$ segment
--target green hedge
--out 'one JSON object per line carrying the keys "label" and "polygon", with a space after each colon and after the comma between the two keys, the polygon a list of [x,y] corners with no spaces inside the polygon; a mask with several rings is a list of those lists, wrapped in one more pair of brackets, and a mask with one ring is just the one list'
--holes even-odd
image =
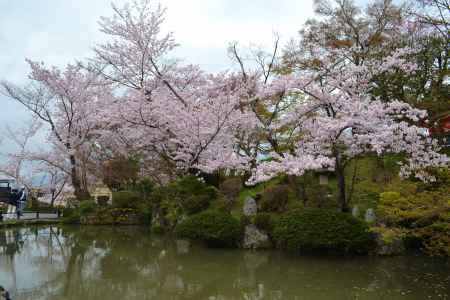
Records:
{"label": "green hedge", "polygon": [[279,218],[275,225],[273,236],[279,248],[295,251],[307,252],[318,251],[335,254],[344,253],[368,253],[374,246],[374,241],[367,224],[363,221],[359,220],[348,214],[332,211],[320,209],[309,209],[302,211],[295,211]]}
{"label": "green hedge", "polygon": [[80,212],[79,208],[64,208],[63,210],[63,214],[62,223],[69,224],[76,224],[80,223]]}
{"label": "green hedge", "polygon": [[96,210],[97,206],[94,200],[86,200],[85,201],[81,201],[79,207],[79,211],[81,215],[86,215],[92,213]]}
{"label": "green hedge", "polygon": [[241,228],[239,220],[227,213],[216,211],[206,211],[189,217],[177,226],[175,232],[178,237],[199,240],[205,242],[207,246],[214,247],[234,247],[238,244],[241,234]]}
{"label": "green hedge", "polygon": [[140,206],[142,202],[142,198],[139,192],[128,190],[123,191],[114,192],[113,195],[113,200],[112,198],[113,207],[120,208],[130,208],[135,209],[139,207]]}

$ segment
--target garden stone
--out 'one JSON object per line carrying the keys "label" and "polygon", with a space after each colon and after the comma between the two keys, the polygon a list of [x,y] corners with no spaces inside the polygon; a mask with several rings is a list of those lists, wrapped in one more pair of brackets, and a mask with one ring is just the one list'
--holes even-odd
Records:
{"label": "garden stone", "polygon": [[365,214],[365,221],[369,223],[372,223],[376,221],[376,217],[375,213],[373,209],[369,208],[369,210],[368,208]]}
{"label": "garden stone", "polygon": [[259,230],[255,225],[251,224],[245,227],[245,231],[244,236],[243,243],[242,245],[244,249],[260,249],[269,248],[271,247],[271,243],[268,235],[265,233]]}
{"label": "garden stone", "polygon": [[359,207],[358,206],[354,206],[352,210],[352,215],[356,218],[358,218],[360,213],[359,211]]}
{"label": "garden stone", "polygon": [[244,215],[248,216],[252,216],[256,214],[257,212],[257,204],[255,200],[251,197],[247,197],[244,204],[243,211]]}

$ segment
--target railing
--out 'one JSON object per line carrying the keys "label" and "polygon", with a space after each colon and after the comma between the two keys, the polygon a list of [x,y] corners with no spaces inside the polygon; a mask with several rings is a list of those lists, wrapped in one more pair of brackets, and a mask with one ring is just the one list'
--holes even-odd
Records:
{"label": "railing", "polygon": [[62,215],[61,211],[59,210],[54,211],[56,212],[46,212],[34,211],[36,212],[31,211],[23,212],[5,213],[0,211],[0,222],[7,220],[25,220],[54,219],[59,219]]}

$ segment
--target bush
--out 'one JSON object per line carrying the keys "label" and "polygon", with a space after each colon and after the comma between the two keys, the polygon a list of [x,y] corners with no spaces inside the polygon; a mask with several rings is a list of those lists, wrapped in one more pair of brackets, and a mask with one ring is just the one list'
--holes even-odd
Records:
{"label": "bush", "polygon": [[205,242],[207,246],[214,247],[235,247],[240,239],[241,229],[239,220],[229,214],[217,211],[207,211],[193,215],[189,217],[176,227],[176,235],[182,238],[187,238],[195,240],[199,240]]}
{"label": "bush", "polygon": [[218,194],[215,188],[207,185],[194,176],[187,176],[178,180],[173,184],[171,186],[176,194],[176,195],[179,200],[182,207],[187,214],[194,214],[204,210],[208,208],[212,200],[217,199]]}
{"label": "bush", "polygon": [[201,195],[190,195],[185,197],[181,199],[181,204],[183,209],[186,214],[193,214],[198,213],[207,209],[210,205],[211,199],[209,195],[205,194]]}
{"label": "bush", "polygon": [[308,209],[303,211],[295,211],[281,217],[276,223],[274,228],[273,235],[278,247],[293,251],[316,251],[318,250],[330,253],[366,253],[374,247],[374,241],[367,224],[363,221],[359,220],[348,214],[319,209]]}
{"label": "bush", "polygon": [[420,249],[427,254],[434,256],[450,256],[450,187],[445,185],[442,187],[421,185],[422,190],[416,186],[409,183],[406,191],[403,186],[399,186],[381,194],[377,211],[380,221],[389,227],[405,231],[406,235],[406,240],[413,241],[412,245]]}
{"label": "bush", "polygon": [[85,200],[85,201],[81,201],[79,205],[79,211],[80,215],[86,215],[94,212],[97,206],[94,200]]}
{"label": "bush", "polygon": [[413,236],[418,237],[421,243],[422,251],[431,256],[443,256],[450,257],[450,222],[444,222],[434,223],[431,225],[420,229],[414,232]]}
{"label": "bush", "polygon": [[209,208],[212,201],[217,199],[218,194],[215,188],[207,185],[194,176],[186,176],[175,181],[166,186],[155,188],[151,196],[153,208],[160,212],[160,217],[162,217],[168,225],[167,230],[170,230],[173,226],[177,224],[179,219],[185,214],[190,215],[198,213]]}
{"label": "bush", "polygon": [[64,208],[63,211],[63,216],[62,223],[69,224],[76,224],[80,223],[80,211],[79,209],[69,208]]}
{"label": "bush", "polygon": [[254,225],[259,229],[267,232],[270,233],[272,232],[274,226],[273,221],[274,221],[271,214],[267,213],[259,213],[254,216]]}
{"label": "bush", "polygon": [[244,214],[240,216],[240,223],[242,228],[244,228],[248,225],[252,224],[252,221],[250,217],[246,215],[244,215]]}
{"label": "bush", "polygon": [[123,190],[133,191],[139,193],[141,199],[146,200],[151,194],[155,188],[155,184],[148,178],[145,177],[135,182],[129,183],[123,186],[126,188]]}
{"label": "bush", "polygon": [[270,187],[265,190],[262,196],[261,203],[261,210],[265,212],[281,212],[285,211],[288,203],[289,195],[289,185],[278,185],[276,186]]}
{"label": "bush", "polygon": [[113,207],[118,208],[128,208],[137,209],[140,205],[142,203],[140,194],[138,192],[134,191],[121,191],[117,192],[113,192]]}
{"label": "bush", "polygon": [[226,200],[231,204],[233,204],[236,198],[238,197],[243,185],[242,183],[242,179],[238,177],[234,177],[236,178],[231,178],[227,179],[220,184],[220,189],[221,193],[225,196]]}
{"label": "bush", "polygon": [[441,190],[417,192],[403,196],[401,193],[394,191],[385,192],[380,195],[380,200],[377,211],[382,221],[391,226],[398,226],[408,228],[418,228],[430,225],[439,220],[445,221],[450,212],[450,198],[448,189],[443,189]]}

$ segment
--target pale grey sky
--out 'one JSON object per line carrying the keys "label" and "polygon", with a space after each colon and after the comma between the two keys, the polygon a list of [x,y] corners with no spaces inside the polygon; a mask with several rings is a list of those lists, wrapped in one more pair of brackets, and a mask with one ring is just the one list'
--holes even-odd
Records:
{"label": "pale grey sky", "polygon": [[[198,64],[208,71],[218,71],[231,67],[226,51],[228,43],[232,41],[239,41],[242,46],[253,44],[269,45],[273,38],[273,32],[279,32],[284,42],[294,36],[308,17],[312,16],[312,0],[161,0],[162,5],[168,9],[167,16],[166,29],[174,32],[176,40],[181,46],[175,51],[176,56],[194,64]],[[97,22],[100,16],[111,16],[110,0],[0,0],[0,78],[19,83],[24,83],[29,71],[24,58],[42,61],[52,65],[63,66],[67,63],[90,56],[92,46],[104,37],[98,30]],[[28,115],[21,106],[0,95],[0,131],[8,124],[13,127]],[[126,1],[113,1],[119,4]]]}

